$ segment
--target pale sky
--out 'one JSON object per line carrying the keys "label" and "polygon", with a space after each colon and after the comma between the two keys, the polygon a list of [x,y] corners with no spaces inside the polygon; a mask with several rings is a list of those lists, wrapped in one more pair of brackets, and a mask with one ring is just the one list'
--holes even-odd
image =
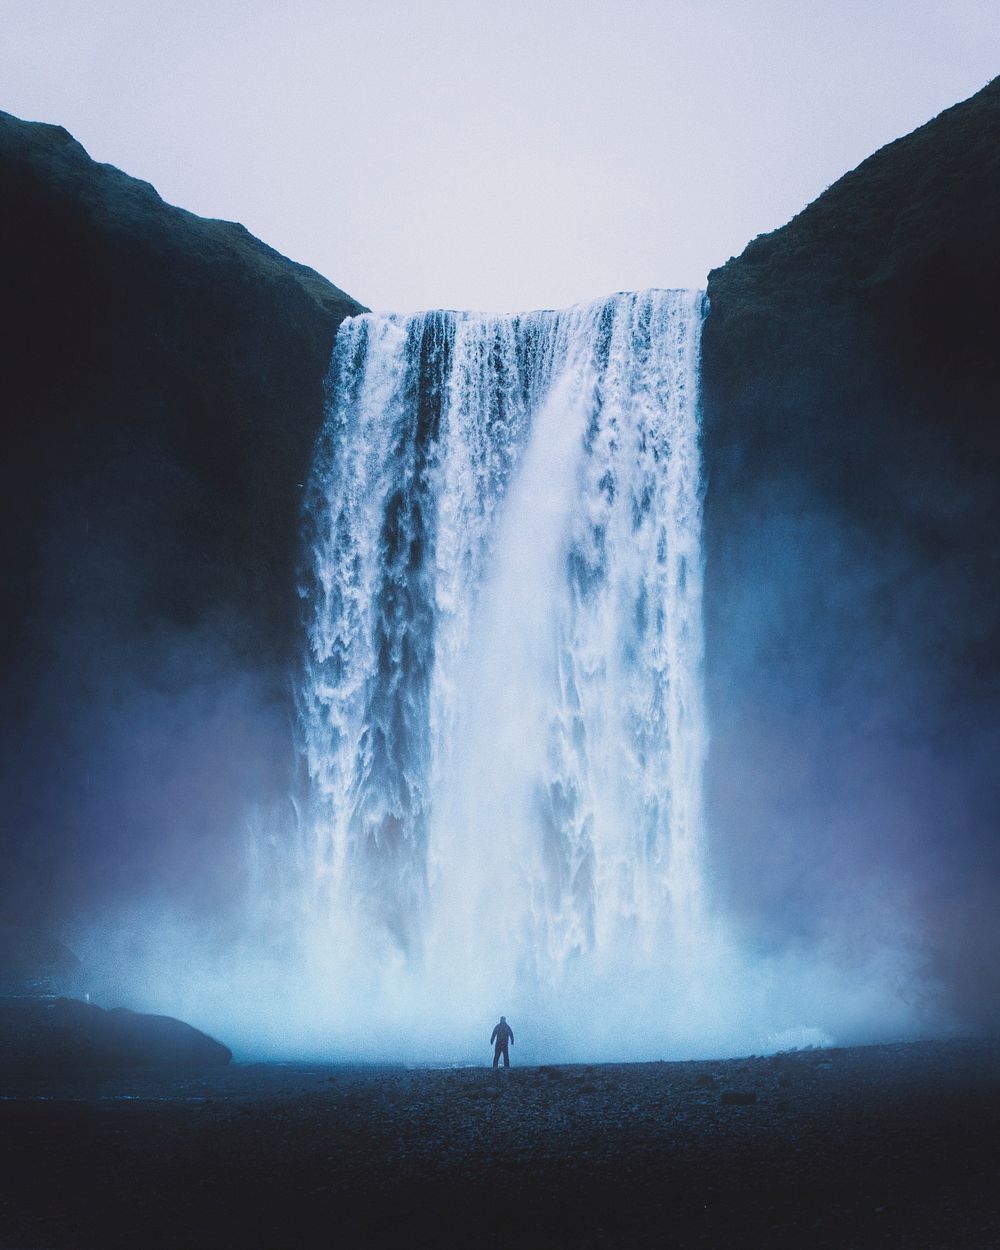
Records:
{"label": "pale sky", "polygon": [[653,286],[703,286],[709,269],[736,253],[757,233],[776,228],[869,153],[979,89],[1000,70],[1000,4],[995,0],[657,0],[354,0],[0,0],[0,108],[23,117],[63,124],[97,158],[153,183],[166,200],[205,215],[234,219],[287,255],[312,266],[374,309],[471,308],[499,311],[564,305],[620,290]]}

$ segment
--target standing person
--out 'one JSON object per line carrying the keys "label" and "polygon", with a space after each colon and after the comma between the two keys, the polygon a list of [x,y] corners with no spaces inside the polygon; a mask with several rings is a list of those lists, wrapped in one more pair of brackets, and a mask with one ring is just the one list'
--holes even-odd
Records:
{"label": "standing person", "polygon": [[495,1070],[498,1066],[502,1054],[505,1068],[509,1067],[509,1061],[508,1044],[512,1045],[514,1041],[513,1031],[507,1023],[505,1016],[501,1016],[499,1023],[494,1027],[490,1040],[495,1046],[493,1065]]}

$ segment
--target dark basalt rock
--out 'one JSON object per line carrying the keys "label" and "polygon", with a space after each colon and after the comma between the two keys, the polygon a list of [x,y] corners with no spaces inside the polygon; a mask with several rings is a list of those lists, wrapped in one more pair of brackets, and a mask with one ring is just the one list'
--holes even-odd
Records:
{"label": "dark basalt rock", "polygon": [[171,1017],[136,1013],[121,1007],[109,1010],[74,999],[60,998],[52,1000],[0,999],[0,1066],[7,1070],[63,1070],[94,1071],[144,1067],[210,1067],[228,1064],[233,1056],[228,1048],[191,1026]]}
{"label": "dark basalt rock", "polygon": [[0,906],[58,917],[82,898],[93,904],[128,896],[138,874],[205,912],[236,884],[245,807],[273,804],[288,793],[292,760],[290,672],[298,653],[295,575],[299,503],[322,413],[322,389],[336,328],[361,306],[313,271],[287,260],[235,223],[205,220],[163,202],[151,186],[94,161],[64,129],[0,115],[0,255],[3,259],[4,315],[0,367],[4,424],[0,477],[0,798],[5,871]]}
{"label": "dark basalt rock", "polygon": [[901,922],[922,933],[929,969],[949,987],[952,1003],[967,1020],[996,1023],[1000,989],[995,952],[1000,914],[1000,776],[995,763],[1000,731],[1000,236],[1000,83],[998,78],[980,93],[873,155],[781,229],[752,241],[743,254],[710,274],[703,346],[707,675],[712,740],[708,769],[708,806],[716,878],[728,903],[764,945],[787,934],[863,952],[868,932],[889,936]]}

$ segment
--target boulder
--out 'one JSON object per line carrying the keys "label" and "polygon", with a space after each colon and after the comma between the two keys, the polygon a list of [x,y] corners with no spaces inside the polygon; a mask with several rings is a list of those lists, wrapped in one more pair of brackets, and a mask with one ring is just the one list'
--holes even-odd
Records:
{"label": "boulder", "polygon": [[230,1063],[231,1050],[200,1031],[172,1017],[139,1013],[120,1007],[108,1010],[80,1000],[66,998],[44,999],[10,998],[0,1000],[0,1066],[5,1070],[110,1071],[135,1068],[214,1067]]}

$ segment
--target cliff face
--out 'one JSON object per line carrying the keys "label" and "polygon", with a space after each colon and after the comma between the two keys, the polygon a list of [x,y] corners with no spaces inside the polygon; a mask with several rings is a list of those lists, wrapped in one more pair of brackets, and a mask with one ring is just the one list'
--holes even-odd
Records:
{"label": "cliff face", "polygon": [[875,154],[780,230],[752,241],[742,255],[710,274],[703,362],[706,468],[706,630],[712,741],[708,793],[717,886],[763,942],[791,919],[805,941],[864,942],[866,933],[914,923],[924,940],[923,960],[951,986],[952,1000],[966,1019],[991,1015],[1000,999],[995,958],[999,914],[1000,708],[1000,303],[1000,78],[971,99]]}
{"label": "cliff face", "polygon": [[361,306],[312,271],[288,261],[233,223],[204,220],[164,203],[150,186],[93,161],[64,130],[0,115],[0,251],[4,258],[3,406],[4,444],[0,467],[2,773],[0,799],[7,845],[4,907],[17,913],[59,910],[65,897],[114,898],[120,887],[168,888],[180,882],[205,903],[226,889],[240,857],[226,843],[247,797],[267,804],[286,791],[290,757],[288,670],[296,647],[295,553],[299,497],[322,414],[322,383],[338,323]]}

